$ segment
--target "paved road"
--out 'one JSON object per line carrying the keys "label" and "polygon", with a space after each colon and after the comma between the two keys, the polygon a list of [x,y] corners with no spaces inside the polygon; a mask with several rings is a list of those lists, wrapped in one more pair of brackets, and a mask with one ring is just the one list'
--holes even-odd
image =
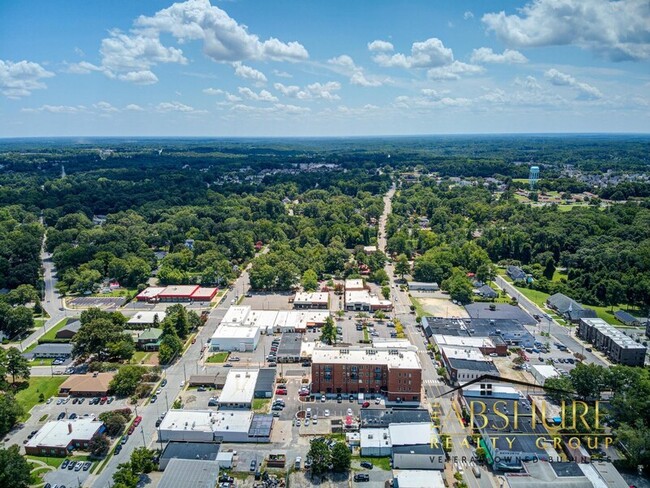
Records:
{"label": "paved road", "polygon": [[235,296],[240,293],[247,291],[249,280],[246,269],[225,295],[219,305],[213,309],[205,326],[201,328],[195,343],[191,345],[179,360],[164,370],[163,374],[168,382],[157,402],[138,407],[137,411],[144,419],[118,455],[112,457],[103,471],[99,476],[91,476],[85,485],[97,488],[107,488],[112,485],[112,477],[120,463],[127,462],[134,448],[144,445],[154,448],[159,448],[155,424],[160,415],[166,412],[182,389],[181,382],[186,381],[191,375],[203,370],[200,360],[202,346],[210,339],[221,319],[225,314]]}
{"label": "paved road", "polygon": [[[430,403],[438,402],[442,409],[442,432],[450,434],[454,446],[451,454],[453,463],[457,458],[459,465],[463,470],[464,479],[470,488],[491,488],[496,485],[492,482],[494,476],[487,476],[476,479],[471,471],[473,451],[462,445],[462,440],[470,433],[455,417],[450,415],[452,404],[451,395],[441,396],[451,389],[442,380],[437,374],[435,365],[427,352],[427,343],[417,326],[416,317],[410,310],[411,302],[407,292],[400,289],[394,271],[392,263],[386,263],[385,270],[390,278],[391,296],[394,306],[394,316],[402,323],[406,335],[410,342],[418,348],[418,353],[422,367],[422,378],[424,392]],[[396,190],[394,184],[384,197],[384,211],[379,221],[379,228],[378,249],[384,252],[386,251],[386,235],[385,228],[388,216],[392,210],[392,199]]]}
{"label": "paved road", "polygon": [[547,312],[541,309],[526,297],[515,287],[500,276],[496,276],[495,282],[498,286],[508,293],[511,297],[516,298],[520,306],[525,310],[532,315],[538,315],[545,318],[542,321],[542,330],[546,329],[554,338],[568,347],[571,351],[583,354],[586,358],[585,362],[599,364],[605,366],[610,366],[610,363],[602,357],[591,352],[586,351],[584,343],[572,335],[572,329],[562,326],[548,316]]}

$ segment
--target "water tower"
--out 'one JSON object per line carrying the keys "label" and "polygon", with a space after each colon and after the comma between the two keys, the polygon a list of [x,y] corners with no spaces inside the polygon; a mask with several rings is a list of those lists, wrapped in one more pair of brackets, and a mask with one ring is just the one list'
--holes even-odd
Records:
{"label": "water tower", "polygon": [[539,180],[539,167],[537,166],[533,166],[531,167],[530,168],[529,178],[530,190],[534,190],[538,180]]}

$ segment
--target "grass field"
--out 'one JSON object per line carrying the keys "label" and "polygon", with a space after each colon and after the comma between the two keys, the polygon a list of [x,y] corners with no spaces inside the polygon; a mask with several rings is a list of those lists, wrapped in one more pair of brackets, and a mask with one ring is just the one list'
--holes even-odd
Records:
{"label": "grass field", "polygon": [[352,460],[361,462],[366,461],[372,463],[376,467],[382,470],[387,471],[392,470],[390,463],[390,457],[364,457],[352,456]]}
{"label": "grass field", "polygon": [[63,462],[64,458],[58,457],[48,457],[42,456],[24,455],[27,461],[31,460],[40,461],[46,464],[55,468],[59,468],[60,464]]}
{"label": "grass field", "polygon": [[252,409],[256,412],[260,413],[261,412],[265,413],[269,411],[269,405],[272,399],[254,398],[252,404]]}
{"label": "grass field", "polygon": [[16,393],[16,399],[19,404],[23,406],[25,412],[21,420],[26,421],[30,416],[29,412],[33,406],[39,403],[39,399],[40,393],[43,393],[44,398],[46,399],[57,394],[60,386],[68,376],[58,376],[56,377],[32,377],[29,381],[29,387]]}
{"label": "grass field", "polygon": [[415,306],[416,315],[421,317],[429,315],[425,310],[419,301],[415,298],[411,296],[410,295],[410,300],[413,306]]}
{"label": "grass field", "polygon": [[229,354],[228,352],[219,352],[208,357],[206,361],[206,362],[211,363],[221,363],[225,362]]}
{"label": "grass field", "polygon": [[64,318],[53,327],[44,334],[41,338],[41,340],[46,341],[53,341],[57,338],[55,336],[57,332],[61,329],[67,324],[68,320],[68,318]]}
{"label": "grass field", "polygon": [[130,361],[131,364],[139,364],[145,360],[151,353],[152,352],[146,351],[136,351]]}

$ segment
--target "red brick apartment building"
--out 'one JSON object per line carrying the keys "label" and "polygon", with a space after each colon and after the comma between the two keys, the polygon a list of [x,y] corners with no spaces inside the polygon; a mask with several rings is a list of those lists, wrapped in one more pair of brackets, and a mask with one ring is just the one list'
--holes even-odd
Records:
{"label": "red brick apartment building", "polygon": [[387,396],[388,400],[409,402],[421,400],[421,365],[416,352],[402,349],[391,349],[381,350],[370,348],[350,347],[352,348],[315,348],[312,354],[312,393],[337,394],[380,393]]}

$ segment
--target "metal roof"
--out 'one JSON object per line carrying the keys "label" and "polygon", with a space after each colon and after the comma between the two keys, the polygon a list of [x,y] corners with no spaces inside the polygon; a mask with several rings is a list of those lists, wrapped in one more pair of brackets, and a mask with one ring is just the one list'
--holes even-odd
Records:
{"label": "metal roof", "polygon": [[212,461],[176,459],[171,459],[165,470],[157,488],[211,488],[215,486],[217,482],[219,474],[219,467],[217,463]]}

